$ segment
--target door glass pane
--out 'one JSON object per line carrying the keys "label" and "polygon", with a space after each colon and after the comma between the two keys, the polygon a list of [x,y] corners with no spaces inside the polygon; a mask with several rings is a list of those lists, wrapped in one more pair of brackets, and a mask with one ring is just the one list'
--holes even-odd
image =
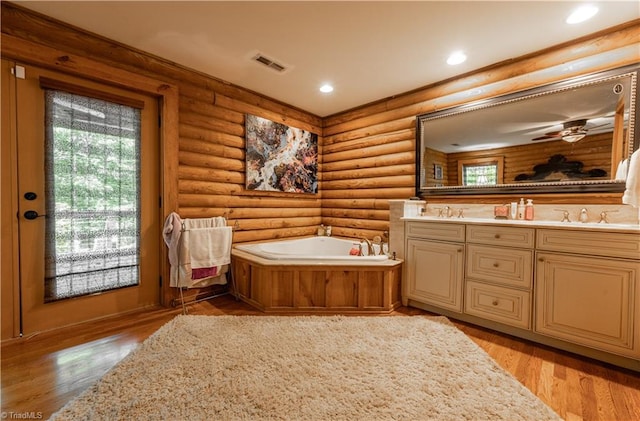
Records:
{"label": "door glass pane", "polygon": [[106,101],[54,90],[45,90],[46,100],[45,170],[46,180],[45,302],[99,292],[138,284],[139,265],[140,205],[139,201],[140,110]]}

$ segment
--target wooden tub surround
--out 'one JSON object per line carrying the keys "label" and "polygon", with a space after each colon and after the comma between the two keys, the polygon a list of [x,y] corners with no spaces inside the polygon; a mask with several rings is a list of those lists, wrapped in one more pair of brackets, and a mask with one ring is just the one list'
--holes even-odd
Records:
{"label": "wooden tub surround", "polygon": [[369,314],[388,314],[401,305],[400,300],[400,287],[402,267],[402,260],[388,260],[380,262],[344,263],[339,262],[268,260],[234,248],[232,252],[232,271],[237,298],[264,312],[320,313]]}

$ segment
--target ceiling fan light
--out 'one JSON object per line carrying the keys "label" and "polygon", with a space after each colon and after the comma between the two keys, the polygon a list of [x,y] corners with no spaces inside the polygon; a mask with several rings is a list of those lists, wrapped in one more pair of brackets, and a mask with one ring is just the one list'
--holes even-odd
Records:
{"label": "ceiling fan light", "polygon": [[562,136],[562,140],[567,142],[572,143],[576,142],[584,138],[587,135],[584,133],[578,133],[574,134],[570,134]]}

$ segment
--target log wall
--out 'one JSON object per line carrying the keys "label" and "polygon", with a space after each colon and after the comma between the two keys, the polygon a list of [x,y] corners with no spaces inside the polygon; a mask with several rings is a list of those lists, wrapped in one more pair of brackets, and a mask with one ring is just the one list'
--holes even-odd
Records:
{"label": "log wall", "polygon": [[[249,113],[319,134],[319,144],[322,144],[322,122],[321,118],[209,76],[202,74],[101,37],[90,34],[14,5],[2,2],[2,43],[11,43],[13,38],[29,40],[33,45],[58,49],[72,55],[84,57],[103,64],[105,69],[118,68],[164,81],[177,87],[179,92],[179,151],[177,157],[177,174],[173,175],[177,184],[178,197],[175,211],[184,217],[202,217],[226,215],[230,225],[235,226],[234,241],[238,242],[309,235],[314,234],[321,222],[320,195],[251,192],[245,190],[244,159],[244,115]],[[33,51],[24,50],[24,56],[10,57],[15,60],[29,62]]]}
{"label": "log wall", "polygon": [[612,149],[612,141],[611,132],[597,135],[588,136],[576,143],[570,143],[560,140],[541,142],[505,148],[497,148],[483,151],[452,153],[446,155],[446,175],[447,185],[453,186],[458,185],[459,173],[458,161],[500,156],[504,158],[503,183],[516,183],[515,178],[520,174],[534,175],[533,166],[547,163],[550,157],[557,154],[562,155],[569,161],[578,161],[583,163],[582,172],[587,172],[593,169],[601,169],[607,172],[606,180],[612,178],[610,174],[610,168]]}
{"label": "log wall", "polygon": [[[11,58],[28,64],[45,49],[60,51],[59,59],[72,69],[74,56],[101,64],[100,72],[106,73],[115,68],[159,80],[178,88],[179,110],[176,120],[179,142],[177,157],[168,157],[171,178],[165,183],[174,183],[177,197],[174,210],[185,217],[227,216],[230,224],[236,226],[234,242],[313,235],[320,223],[333,226],[334,235],[352,237],[371,237],[389,229],[389,199],[407,198],[415,194],[415,117],[420,114],[540,85],[580,74],[613,68],[639,61],[640,21],[636,21],[539,52],[501,63],[458,77],[323,118],[105,38],[91,34],[7,2],[2,2],[2,54],[16,41],[25,42],[28,48],[14,48]],[[317,133],[319,137],[319,195],[249,192],[244,189],[244,116],[246,112]],[[593,197],[572,195],[542,195],[536,198],[538,203],[561,202],[619,203],[620,195],[601,194]],[[588,66],[553,75],[542,70],[565,63],[575,62],[589,57]],[[488,196],[477,197],[467,196],[463,200],[502,203],[504,198]],[[605,56],[607,52],[615,52],[612,59],[603,61],[592,58]],[[431,201],[444,200],[455,202],[455,197],[431,197]]]}

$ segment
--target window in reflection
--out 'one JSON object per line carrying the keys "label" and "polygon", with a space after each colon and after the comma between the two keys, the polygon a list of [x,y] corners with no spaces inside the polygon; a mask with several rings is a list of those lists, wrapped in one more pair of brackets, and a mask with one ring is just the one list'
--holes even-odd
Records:
{"label": "window in reflection", "polygon": [[504,159],[501,157],[493,157],[474,159],[458,160],[458,173],[459,177],[458,182],[459,185],[468,186],[495,185],[503,183],[503,167]]}

